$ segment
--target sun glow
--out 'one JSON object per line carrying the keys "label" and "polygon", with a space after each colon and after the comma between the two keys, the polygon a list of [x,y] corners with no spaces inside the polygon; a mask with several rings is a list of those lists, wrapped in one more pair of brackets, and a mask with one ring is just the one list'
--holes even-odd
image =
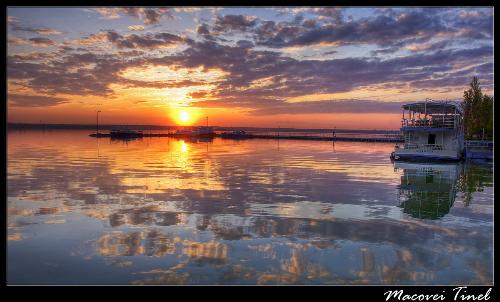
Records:
{"label": "sun glow", "polygon": [[190,115],[189,113],[185,111],[181,111],[179,114],[179,120],[184,123],[185,123],[190,120]]}
{"label": "sun glow", "polygon": [[201,114],[197,108],[187,107],[170,107],[169,109],[168,107],[169,114],[172,119],[177,125],[182,126],[190,126],[197,122],[197,121]]}

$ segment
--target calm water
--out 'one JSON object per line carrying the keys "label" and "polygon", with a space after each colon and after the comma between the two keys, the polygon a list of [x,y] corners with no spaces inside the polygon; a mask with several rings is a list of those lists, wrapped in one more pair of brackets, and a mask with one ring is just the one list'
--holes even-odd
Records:
{"label": "calm water", "polygon": [[8,284],[493,284],[493,195],[492,166],[455,164],[442,165],[394,164],[388,159],[394,144],[370,143],[258,140],[239,141],[218,139],[208,142],[153,138],[127,142],[90,138],[87,131],[45,131],[8,132]]}

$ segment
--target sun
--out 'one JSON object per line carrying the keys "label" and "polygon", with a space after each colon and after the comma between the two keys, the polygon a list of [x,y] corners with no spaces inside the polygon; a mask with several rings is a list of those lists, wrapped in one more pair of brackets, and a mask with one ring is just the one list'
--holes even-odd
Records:
{"label": "sun", "polygon": [[179,114],[179,118],[181,122],[185,122],[189,121],[190,117],[191,118],[189,113],[185,111],[181,111]]}

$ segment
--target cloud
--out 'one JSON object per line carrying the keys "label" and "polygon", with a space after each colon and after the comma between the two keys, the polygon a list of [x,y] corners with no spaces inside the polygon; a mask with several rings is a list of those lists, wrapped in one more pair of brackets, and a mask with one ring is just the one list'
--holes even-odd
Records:
{"label": "cloud", "polygon": [[338,23],[342,23],[343,21],[343,15],[345,8],[333,7],[323,7],[319,8],[313,8],[309,11],[315,14],[320,16],[320,19],[326,19],[331,22]]}
{"label": "cloud", "polygon": [[209,29],[207,24],[204,24],[200,25],[197,29],[197,33],[201,35],[209,35],[210,33]]}
{"label": "cloud", "polygon": [[173,19],[174,17],[171,13],[171,9],[167,8],[154,8],[132,7],[126,7],[112,8],[103,7],[99,8],[94,8],[94,10],[102,16],[107,19],[118,19],[125,15],[137,18],[142,20],[145,25],[151,25],[158,24],[162,18]]}
{"label": "cloud", "polygon": [[257,22],[255,17],[250,16],[238,15],[225,15],[223,16],[217,16],[214,27],[213,26],[214,31],[219,32],[240,31],[244,31],[256,25]]}
{"label": "cloud", "polygon": [[35,107],[54,106],[65,103],[70,102],[64,98],[51,96],[29,95],[14,94],[8,93],[8,99],[9,103],[13,106],[20,107]]}
{"label": "cloud", "polygon": [[[379,45],[392,45],[401,41],[401,39],[420,40],[430,39],[435,34],[447,28],[444,24],[424,13],[416,11],[409,11],[411,12],[401,14],[396,17],[390,17],[386,15],[380,15],[354,21],[347,22],[343,22],[339,19],[334,23],[328,23],[324,25],[308,29],[302,26],[290,26],[278,28],[279,30],[269,36],[256,35],[256,37],[260,44],[272,47],[279,47],[300,46],[320,44],[329,44],[342,45],[356,43],[367,43]],[[285,28],[294,34],[284,35],[282,32]]]}
{"label": "cloud", "polygon": [[[471,64],[483,62],[492,58],[492,46],[486,46],[472,49],[450,50],[440,50],[433,53],[419,53],[412,55],[383,60],[379,58],[344,58],[325,60],[298,60],[285,56],[278,52],[255,50],[244,45],[234,46],[222,45],[212,41],[189,43],[190,47],[179,54],[162,58],[152,59],[157,64],[171,64],[183,66],[190,68],[222,68],[229,75],[213,91],[213,97],[218,98],[230,97],[243,94],[249,97],[263,97],[284,98],[323,93],[335,93],[352,91],[360,87],[379,85],[390,82],[409,84],[414,81],[432,78],[438,71],[444,77],[453,77],[454,64]],[[253,85],[253,83],[266,78],[272,78],[264,85]]]}
{"label": "cloud", "polygon": [[94,8],[94,10],[100,14],[100,15],[106,19],[119,19],[120,17],[120,9],[118,8],[104,8],[100,7],[102,8]]}
{"label": "cloud", "polygon": [[[448,46],[453,41],[459,40],[463,42],[467,39],[484,40],[492,38],[493,22],[492,10],[473,10],[459,13],[459,10],[434,8],[393,10],[379,9],[373,14],[366,17],[355,19],[344,18],[344,10],[340,8],[306,8],[296,11],[301,14],[308,12],[320,16],[304,20],[300,23],[303,18],[296,18],[293,22],[285,21],[280,22],[257,20],[254,26],[245,28],[246,32],[252,35],[256,45],[274,48],[295,47],[305,47],[317,45],[333,45],[337,46],[367,44],[385,48],[373,53],[378,54],[394,52],[408,45],[416,45],[428,42],[436,37],[443,44],[435,44],[435,48]],[[287,11],[295,11],[295,9],[287,9]],[[448,43],[443,41],[448,39]]]}
{"label": "cloud", "polygon": [[11,45],[20,45],[29,44],[28,40],[24,38],[16,37],[11,37],[9,38],[8,39],[8,44]]}
{"label": "cloud", "polygon": [[141,31],[145,29],[144,26],[140,25],[132,25],[127,27],[129,28],[127,29],[134,31]]}
{"label": "cloud", "polygon": [[56,53],[36,52],[32,52],[30,53],[13,55],[13,57],[17,59],[17,60],[26,61],[40,61],[50,59],[52,59],[56,57]]}
{"label": "cloud", "polygon": [[446,40],[436,42],[432,43],[424,43],[418,44],[418,43],[406,45],[405,48],[413,52],[430,51],[432,51],[444,48],[452,43],[452,41]]}
{"label": "cloud", "polygon": [[88,52],[86,53],[69,53],[47,61],[28,62],[22,58],[14,56],[8,56],[7,61],[7,76],[10,81],[23,81],[32,89],[37,92],[47,94],[56,94],[60,93],[74,95],[93,95],[108,96],[112,94],[109,84],[119,81],[119,71],[135,64],[141,64],[140,61],[132,62],[124,62],[119,58],[111,54],[97,54]]}
{"label": "cloud", "polygon": [[27,27],[19,26],[15,26],[14,25],[13,30],[17,31],[21,31],[30,32],[35,34],[44,35],[61,35],[65,32],[63,32],[59,30],[48,28],[41,28]]}
{"label": "cloud", "polygon": [[29,41],[31,41],[34,46],[40,46],[45,47],[52,46],[56,44],[53,40],[46,38],[40,37],[36,37],[34,38],[30,38]]}
{"label": "cloud", "polygon": [[185,39],[173,34],[167,33],[148,34],[142,35],[133,34],[125,36],[120,35],[114,31],[107,31],[107,40],[112,43],[119,48],[152,48],[167,47],[175,45],[185,41]]}
{"label": "cloud", "polygon": [[[161,18],[163,14],[168,12],[168,10],[164,10],[158,9],[159,10],[153,9],[144,9],[143,14],[144,14],[144,18],[143,19],[145,24],[155,24],[159,23],[160,19]],[[168,16],[171,17],[170,13]]]}
{"label": "cloud", "polygon": [[175,10],[173,11],[177,12],[190,13],[195,13],[201,11],[203,9],[211,9],[209,8],[190,7],[177,7],[173,9]]}
{"label": "cloud", "polygon": [[323,55],[328,55],[338,53],[338,51],[334,50],[332,51],[328,51],[323,53]]}
{"label": "cloud", "polygon": [[108,33],[104,31],[94,34],[92,34],[86,37],[74,40],[73,42],[76,44],[81,45],[92,45],[100,43],[103,43],[108,41]]}
{"label": "cloud", "polygon": [[74,43],[81,45],[91,45],[108,42],[111,43],[120,49],[127,48],[142,48],[149,49],[174,46],[180,43],[188,42],[190,39],[164,32],[154,34],[150,33],[142,34],[138,34],[122,35],[113,30],[109,30],[107,31],[102,31],[96,34],[92,34],[84,38],[75,40]]}

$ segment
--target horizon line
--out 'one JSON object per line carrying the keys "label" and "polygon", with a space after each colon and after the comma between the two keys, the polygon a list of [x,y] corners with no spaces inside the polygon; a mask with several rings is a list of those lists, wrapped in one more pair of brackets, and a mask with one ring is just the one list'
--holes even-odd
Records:
{"label": "horizon line", "polygon": [[[292,130],[299,130],[322,131],[333,131],[331,130],[340,131],[399,131],[399,129],[365,129],[333,128],[306,128],[284,127],[263,127],[241,126],[223,126],[213,125],[212,127],[222,129],[243,129],[260,129],[258,130],[274,129],[283,131]],[[62,127],[69,127],[66,129],[77,128],[88,128],[95,129],[97,124],[78,124],[56,123],[38,123],[16,122],[7,122],[7,128],[11,127],[24,127],[22,126],[33,128]],[[138,127],[172,128],[183,127],[195,127],[200,125],[191,125],[187,126],[179,125],[165,125],[143,124],[100,124],[98,128],[106,128],[119,126]]]}

